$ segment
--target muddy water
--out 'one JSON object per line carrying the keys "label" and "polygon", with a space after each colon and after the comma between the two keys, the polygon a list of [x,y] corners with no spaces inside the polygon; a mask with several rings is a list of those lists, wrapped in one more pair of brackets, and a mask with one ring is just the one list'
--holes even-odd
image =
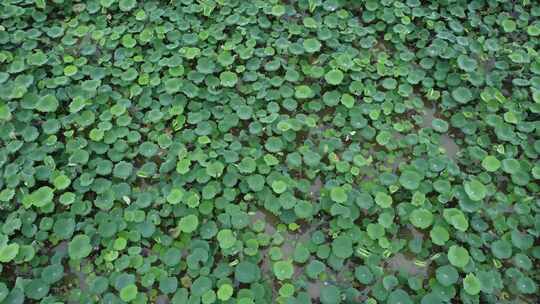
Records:
{"label": "muddy water", "polygon": [[422,116],[423,120],[421,125],[419,126],[422,128],[431,128],[433,119],[437,117],[435,116],[436,110],[436,108],[432,107],[433,108],[426,108],[423,110],[423,114]]}
{"label": "muddy water", "polygon": [[[292,259],[296,245],[300,243],[304,243],[309,242],[312,232],[320,227],[319,223],[312,223],[306,231],[291,232],[287,231],[279,232],[284,240],[280,247],[284,259]],[[264,210],[257,210],[252,216],[252,222],[259,220],[266,222],[264,233],[272,236],[276,233],[278,233],[277,226],[280,222],[279,218],[272,214]],[[320,297],[320,291],[326,282],[318,281],[307,281],[306,292],[310,295],[311,299],[315,300]],[[272,262],[268,256],[269,247],[263,249],[262,252],[263,259],[261,265],[261,270],[263,274],[272,277]],[[304,266],[297,264],[295,264],[293,279],[296,279],[304,273]],[[316,190],[313,192],[318,192],[322,184],[319,179],[315,183]],[[331,274],[334,278],[336,275],[331,269],[327,269],[327,273]],[[273,289],[276,294],[279,286],[275,285]]]}
{"label": "muddy water", "polygon": [[[263,209],[260,209],[252,214],[252,222],[259,220],[265,223],[264,233],[270,236],[280,233],[283,238],[283,242],[279,245],[284,259],[291,259],[294,253],[294,249],[298,243],[302,243],[309,242],[312,232],[320,227],[317,223],[309,223],[305,229],[301,229],[297,231],[278,231],[277,227],[281,222],[277,216]],[[415,264],[415,258],[401,254],[397,254],[385,260],[384,267],[387,271],[399,272],[413,276],[420,276],[424,277],[428,276],[430,269],[429,261],[426,266],[419,266]],[[343,278],[343,273],[354,268],[349,262],[341,270],[337,272],[330,268],[325,269],[328,281],[307,279],[305,289],[313,301],[317,302],[320,297],[320,291],[328,284],[337,284],[348,281]],[[448,134],[440,134],[439,139],[439,143],[440,147],[444,148],[446,155],[453,160],[460,149],[452,137]],[[263,257],[260,267],[263,275],[269,278],[273,278],[272,268],[273,262],[269,257],[268,252],[272,245],[261,249],[261,253]],[[423,120],[419,127],[424,128],[432,128],[432,120],[440,116],[436,107],[426,107],[422,114]],[[313,200],[317,200],[320,194],[320,190],[323,186],[323,182],[320,178],[316,178],[311,186],[309,190],[309,195]],[[304,266],[294,262],[294,271],[293,280],[299,279],[305,271]],[[397,170],[400,163],[407,162],[406,158],[400,154],[391,165],[393,172]],[[415,237],[420,238],[426,237],[420,232],[413,229],[409,232]],[[277,291],[280,287],[279,283],[273,286],[274,295],[277,296]],[[370,292],[367,288],[364,292]]]}
{"label": "muddy water", "polygon": [[318,200],[320,196],[320,190],[323,186],[323,184],[319,176],[316,179],[310,188],[309,193],[311,197],[315,200]]}
{"label": "muddy water", "polygon": [[421,275],[422,277],[426,277],[428,273],[428,265],[422,267],[418,266],[414,263],[414,259],[408,259],[405,255],[398,253],[393,256],[387,260],[387,269],[397,272],[403,272],[407,274],[412,276]]}
{"label": "muddy water", "polygon": [[456,143],[453,138],[446,134],[443,134],[440,139],[440,144],[445,150],[446,154],[449,158],[455,160],[456,156],[459,151],[459,147]]}
{"label": "muddy water", "polygon": [[[84,292],[88,290],[87,275],[83,272],[79,270],[75,269],[69,268],[67,272],[71,277],[75,278],[78,284],[78,288],[82,291]],[[57,253],[63,254],[67,254],[68,248],[68,242],[66,241],[62,241],[52,249],[52,252]]]}
{"label": "muddy water", "polygon": [[168,297],[164,295],[161,295],[157,297],[155,301],[156,304],[169,304],[170,302]]}
{"label": "muddy water", "polygon": [[318,299],[320,296],[320,292],[324,285],[323,282],[317,281],[315,282],[308,282],[306,289],[306,290],[309,295],[311,299]]}
{"label": "muddy water", "polygon": [[261,221],[265,223],[265,228],[264,233],[269,235],[273,235],[277,230],[276,228],[277,226],[280,222],[278,217],[265,210],[265,211],[258,210],[251,215],[251,222],[254,223],[258,221]]}
{"label": "muddy water", "polygon": [[[441,134],[440,139],[440,146],[444,148],[447,156],[451,159],[455,159],[458,152],[459,148],[454,139],[447,133]],[[437,110],[435,106],[430,108],[425,108],[422,116],[423,120],[420,126],[422,128],[432,128],[432,122],[434,118],[437,118]]]}
{"label": "muddy water", "polygon": [[[279,218],[272,214],[266,211],[257,210],[252,216],[252,222],[260,220],[265,222],[265,226],[264,233],[271,236],[278,233],[283,237],[283,242],[280,247],[284,259],[292,258],[296,244],[305,242],[309,241],[313,228],[311,228],[307,231],[303,233],[295,233],[288,231],[277,232],[277,226],[280,222]],[[270,259],[264,259],[262,267],[269,269],[270,265]],[[263,256],[267,256],[269,248],[263,249]]]}

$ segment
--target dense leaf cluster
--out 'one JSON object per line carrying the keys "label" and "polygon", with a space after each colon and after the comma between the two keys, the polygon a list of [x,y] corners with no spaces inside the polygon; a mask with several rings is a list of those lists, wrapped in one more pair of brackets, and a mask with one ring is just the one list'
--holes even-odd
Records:
{"label": "dense leaf cluster", "polygon": [[540,4],[531,0],[354,0],[165,0],[4,0],[0,2],[0,303],[234,303],[242,304],[367,303],[538,303],[540,213]]}

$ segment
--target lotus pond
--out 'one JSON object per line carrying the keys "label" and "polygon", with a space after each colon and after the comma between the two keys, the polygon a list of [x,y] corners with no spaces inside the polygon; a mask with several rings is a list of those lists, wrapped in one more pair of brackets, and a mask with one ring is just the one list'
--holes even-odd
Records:
{"label": "lotus pond", "polygon": [[540,4],[532,0],[189,0],[1,0],[0,5],[0,303],[267,304],[340,304],[539,303],[540,242]]}

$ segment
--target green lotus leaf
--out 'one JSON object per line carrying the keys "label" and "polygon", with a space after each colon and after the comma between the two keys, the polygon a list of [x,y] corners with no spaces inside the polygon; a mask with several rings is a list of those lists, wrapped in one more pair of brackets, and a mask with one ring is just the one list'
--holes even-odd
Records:
{"label": "green lotus leaf", "polygon": [[322,304],[336,304],[341,303],[341,293],[339,289],[335,286],[333,285],[328,285],[330,286],[325,286],[321,289],[320,294],[320,300]]}
{"label": "green lotus leaf", "polygon": [[19,244],[15,243],[12,243],[12,244],[0,246],[0,261],[1,263],[5,263],[9,262],[15,258],[18,253],[20,248]]}
{"label": "green lotus leaf", "polygon": [[305,85],[300,85],[295,88],[295,97],[299,99],[305,99],[313,97],[313,93],[314,94],[312,90],[309,86]]}
{"label": "green lotus leaf", "polygon": [[246,261],[242,261],[237,265],[235,267],[235,278],[238,282],[243,283],[251,283],[256,281],[260,279],[261,274],[260,270],[258,266],[250,262]]}
{"label": "green lotus leaf", "polygon": [[42,275],[42,280],[47,284],[53,284],[61,280],[64,276],[64,269],[63,265],[58,264],[54,264],[48,266],[44,268],[41,277]]}
{"label": "green lotus leaf", "polygon": [[410,215],[410,219],[412,224],[416,227],[422,229],[428,228],[432,223],[434,218],[432,213],[428,210],[421,208],[414,210]]}
{"label": "green lotus leaf", "polygon": [[449,265],[445,265],[438,268],[437,267],[436,273],[436,277],[438,282],[444,286],[451,286],[457,282],[459,278],[459,274],[457,270],[453,267]]}
{"label": "green lotus leaf", "polygon": [[375,201],[377,205],[378,205],[382,208],[388,208],[392,206],[393,200],[391,196],[383,192],[377,192],[375,197]]}
{"label": "green lotus leaf", "polygon": [[399,303],[410,304],[414,303],[409,294],[405,291],[401,289],[398,289],[391,292],[388,298],[388,303],[397,304]]}
{"label": "green lotus leaf", "polygon": [[482,160],[482,166],[486,171],[493,172],[497,171],[500,168],[501,164],[501,163],[496,157],[489,155]]}
{"label": "green lotus leaf", "polygon": [[294,272],[294,267],[291,261],[279,261],[275,263],[274,264],[272,269],[273,269],[274,274],[278,280],[284,280],[291,279]]}
{"label": "green lotus leaf", "polygon": [[206,169],[206,173],[211,176],[216,178],[221,176],[223,174],[224,166],[221,162],[214,162],[210,164],[209,164],[207,168]]}
{"label": "green lotus leaf", "polygon": [[466,249],[460,246],[456,245],[453,245],[449,247],[448,254],[448,259],[452,265],[461,268],[465,267],[469,262],[470,258],[469,253]]}
{"label": "green lotus leaf", "polygon": [[457,59],[457,61],[459,68],[467,72],[471,72],[475,71],[478,67],[478,63],[475,59],[465,55],[459,55]]}
{"label": "green lotus leaf", "polygon": [[464,183],[464,185],[465,191],[470,199],[474,201],[479,201],[483,200],[486,196],[487,194],[487,190],[485,186],[479,181],[475,179]]}
{"label": "green lotus leaf", "polygon": [[219,244],[221,248],[226,249],[232,247],[236,242],[236,238],[233,233],[232,230],[228,229],[223,229],[218,232],[217,237]]}
{"label": "green lotus leaf", "polygon": [[316,39],[312,38],[308,38],[303,41],[303,46],[305,51],[309,53],[314,53],[319,51],[321,47],[321,43]]}
{"label": "green lotus leaf", "polygon": [[353,247],[352,249],[353,244],[351,239],[349,237],[345,236],[340,236],[333,240],[332,245],[332,252],[339,258],[345,259],[346,258],[350,257],[353,253]]}
{"label": "green lotus leaf", "polygon": [[229,284],[224,284],[220,286],[217,292],[217,298],[222,301],[226,301],[231,298],[234,292],[234,291],[233,287]]}
{"label": "green lotus leaf", "polygon": [[471,90],[465,87],[458,87],[452,91],[452,96],[458,103],[465,104],[469,102],[473,99],[473,96]]}
{"label": "green lotus leaf", "polygon": [[130,302],[136,299],[138,293],[138,289],[136,285],[134,284],[129,284],[121,289],[120,292],[120,298],[121,300],[126,302]]}
{"label": "green lotus leaf", "polygon": [[44,65],[47,61],[47,56],[41,51],[37,51],[29,56],[27,60],[29,65],[39,66]]}
{"label": "green lotus leaf", "polygon": [[481,283],[478,279],[473,273],[468,273],[463,280],[463,287],[465,291],[466,292],[471,295],[475,295],[480,293],[481,289]]}
{"label": "green lotus leaf", "polygon": [[179,264],[181,260],[182,254],[181,250],[177,248],[168,248],[160,257],[164,264],[168,266],[173,266]]}
{"label": "green lotus leaf", "polygon": [[504,31],[508,33],[513,32],[516,30],[516,22],[511,19],[506,19],[502,21],[502,26]]}
{"label": "green lotus leaf", "polygon": [[440,133],[445,133],[448,131],[449,127],[448,123],[442,119],[436,118],[434,119],[433,119],[431,123],[434,130]]}
{"label": "green lotus leaf", "polygon": [[367,232],[369,237],[374,240],[381,238],[385,235],[385,231],[384,226],[381,225],[377,223],[378,224],[375,224],[371,223],[367,225]]}
{"label": "green lotus leaf", "polygon": [[60,190],[64,190],[65,189],[71,184],[71,180],[67,176],[62,174],[63,175],[57,175],[59,176],[55,177],[53,183],[56,189]]}
{"label": "green lotus leaf", "polygon": [[121,11],[129,11],[136,7],[137,3],[137,1],[135,0],[119,0],[119,7]]}
{"label": "green lotus leaf", "polygon": [[264,189],[265,181],[264,176],[263,176],[259,174],[254,174],[256,175],[251,175],[246,178],[247,182],[250,189],[255,192],[261,191]]}
{"label": "green lotus leaf", "polygon": [[420,183],[423,179],[423,176],[417,172],[412,170],[407,170],[401,173],[399,180],[400,184],[405,188],[409,190],[413,190],[417,189],[420,185]]}
{"label": "green lotus leaf", "polygon": [[312,260],[307,264],[305,269],[307,276],[313,279],[317,278],[319,274],[323,273],[325,270],[325,264],[320,261],[316,260]]}
{"label": "green lotus leaf", "polygon": [[366,265],[362,265],[357,267],[356,266],[354,274],[356,279],[361,283],[365,285],[369,284],[374,280],[374,276],[369,267],[365,266]]}
{"label": "green lotus leaf", "polygon": [[538,291],[537,290],[537,283],[532,279],[526,276],[522,276],[524,277],[519,278],[517,282],[516,283],[517,288],[521,293],[526,294],[533,294]]}
{"label": "green lotus leaf", "polygon": [[334,69],[327,72],[324,77],[327,83],[331,84],[332,85],[338,85],[343,81],[344,75],[341,71],[337,69]]}
{"label": "green lotus leaf", "polygon": [[86,235],[80,234],[73,237],[73,238],[70,242],[68,248],[68,252],[71,259],[78,260],[82,259],[88,256],[92,251],[92,247],[90,243],[90,238]]}
{"label": "green lotus leaf", "polygon": [[494,256],[499,259],[507,259],[511,258],[512,254],[512,246],[510,242],[503,240],[498,240],[491,243],[491,250]]}
{"label": "green lotus leaf", "polygon": [[173,188],[169,193],[166,198],[167,202],[174,205],[180,203],[184,197],[185,192],[184,191],[183,189],[177,188]]}
{"label": "green lotus leaf", "polygon": [[36,279],[31,281],[25,286],[25,293],[27,297],[33,300],[39,300],[45,297],[46,297],[49,292],[50,288],[48,284],[42,280],[40,279]]}
{"label": "green lotus leaf", "polygon": [[178,225],[181,231],[186,233],[190,233],[194,232],[197,228],[199,224],[199,220],[197,216],[192,214],[181,218]]}
{"label": "green lotus leaf", "polygon": [[37,104],[36,109],[41,112],[52,112],[56,111],[59,105],[59,101],[57,99],[54,95],[49,94],[40,98]]}
{"label": "green lotus leaf", "polygon": [[331,189],[330,194],[331,199],[335,202],[339,203],[343,203],[347,201],[348,196],[346,190],[342,187],[335,187]]}
{"label": "green lotus leaf", "polygon": [[276,181],[272,182],[271,186],[274,192],[280,194],[286,191],[287,189],[287,184],[285,181],[279,180],[274,180]]}
{"label": "green lotus leaf", "polygon": [[228,71],[225,71],[221,73],[220,76],[221,85],[225,87],[234,87],[238,81],[238,78],[236,74],[232,72]]}

